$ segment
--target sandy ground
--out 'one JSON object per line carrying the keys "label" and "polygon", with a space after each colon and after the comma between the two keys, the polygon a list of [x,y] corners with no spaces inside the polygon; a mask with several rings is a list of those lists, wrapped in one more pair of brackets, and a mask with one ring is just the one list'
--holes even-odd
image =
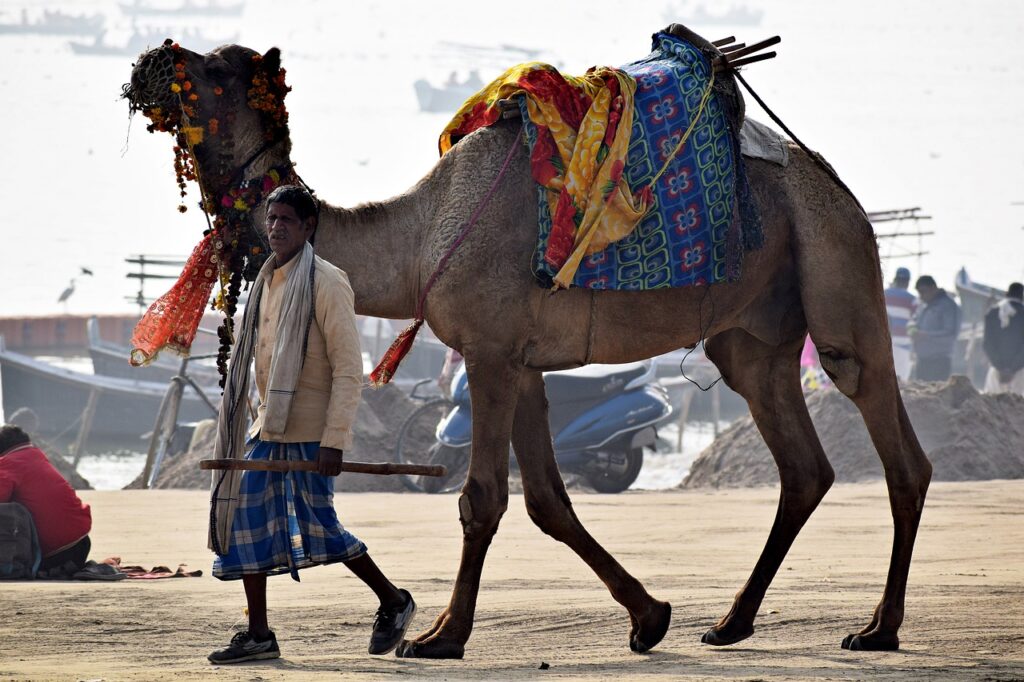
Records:
{"label": "sandy ground", "polygon": [[[838,647],[843,635],[864,626],[882,590],[891,539],[891,523],[882,483],[836,485],[799,537],[766,598],[753,637],[731,648],[701,646],[699,635],[728,609],[732,595],[748,576],[773,518],[777,492],[769,488],[575,496],[576,510],[590,530],[656,596],[674,604],[673,623],[663,643],[647,656],[627,650],[628,617],[580,560],[533,527],[516,495],[489,553],[473,636],[463,661],[423,661],[369,656],[365,651],[375,604],[367,590],[341,567],[320,567],[304,572],[301,585],[283,576],[270,581],[271,621],[279,636],[283,659],[215,669],[204,656],[227,639],[244,614],[240,583],[224,584],[208,576],[210,556],[205,549],[206,494],[192,491],[122,491],[82,493],[94,512],[94,556],[120,555],[126,563],[174,565],[182,561],[205,571],[204,577],[150,583],[0,583],[0,679],[137,680],[169,679],[292,680],[324,677],[460,679],[848,679],[1023,680],[1024,672],[1024,480],[932,484],[912,571],[900,652],[889,653],[847,652]],[[411,589],[420,606],[412,630],[424,630],[447,601],[461,548],[455,496],[341,494],[335,501],[347,526],[367,542],[375,559],[396,582]]]}

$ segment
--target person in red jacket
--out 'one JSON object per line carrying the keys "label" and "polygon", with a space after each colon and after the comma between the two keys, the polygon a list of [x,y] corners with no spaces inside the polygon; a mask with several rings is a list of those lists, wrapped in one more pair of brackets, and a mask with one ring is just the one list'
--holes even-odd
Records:
{"label": "person in red jacket", "polygon": [[92,521],[90,507],[82,502],[73,489],[49,461],[45,453],[33,445],[28,434],[19,427],[7,424],[0,427],[0,503],[18,503],[28,509],[36,527],[42,558],[38,575],[69,575],[85,566],[91,546],[89,535]]}

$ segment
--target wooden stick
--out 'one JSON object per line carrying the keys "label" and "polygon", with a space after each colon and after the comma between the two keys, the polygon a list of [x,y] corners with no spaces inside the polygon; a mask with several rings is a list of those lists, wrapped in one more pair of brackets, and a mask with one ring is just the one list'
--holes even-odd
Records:
{"label": "wooden stick", "polygon": [[[313,461],[224,459],[208,459],[199,461],[199,469],[204,470],[236,470],[281,472],[294,471],[317,471],[318,467],[317,462]],[[422,465],[387,463],[372,463],[352,461],[342,461],[342,472],[362,473],[380,475],[416,475],[440,477],[447,474],[446,467],[439,465]]]}
{"label": "wooden stick", "polygon": [[722,53],[727,55],[738,50],[745,48],[748,45],[745,43],[737,43],[734,45],[730,45],[720,48],[720,50]]}
{"label": "wooden stick", "polygon": [[733,61],[731,59],[728,63],[729,68],[736,68],[772,58],[778,55],[774,50],[766,53],[756,55]]}
{"label": "wooden stick", "polygon": [[712,45],[719,48],[734,42],[736,40],[734,36],[729,36],[729,37],[711,41]]}
{"label": "wooden stick", "polygon": [[763,49],[779,43],[782,39],[778,36],[774,36],[736,51],[729,54],[729,59],[734,60],[744,56],[758,52]]}

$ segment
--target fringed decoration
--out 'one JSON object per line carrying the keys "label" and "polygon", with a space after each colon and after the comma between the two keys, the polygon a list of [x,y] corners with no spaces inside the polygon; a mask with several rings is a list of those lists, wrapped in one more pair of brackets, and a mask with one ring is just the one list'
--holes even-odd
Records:
{"label": "fringed decoration", "polygon": [[161,350],[168,348],[182,355],[188,354],[218,275],[218,257],[212,233],[206,235],[193,251],[177,281],[169,291],[154,302],[134,328],[131,340],[130,364],[134,366],[146,365],[154,359]]}
{"label": "fringed decoration", "polygon": [[407,355],[424,320],[420,317],[411,325],[401,332],[384,354],[382,358],[370,375],[370,379],[373,386],[378,388],[390,382],[404,357]]}

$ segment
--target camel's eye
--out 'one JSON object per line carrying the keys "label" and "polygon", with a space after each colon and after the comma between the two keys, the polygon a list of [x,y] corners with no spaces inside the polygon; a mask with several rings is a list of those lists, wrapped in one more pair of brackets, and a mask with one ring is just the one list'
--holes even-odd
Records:
{"label": "camel's eye", "polygon": [[206,74],[212,79],[221,83],[225,82],[231,78],[233,74],[233,70],[228,62],[220,57],[209,59],[206,65]]}

